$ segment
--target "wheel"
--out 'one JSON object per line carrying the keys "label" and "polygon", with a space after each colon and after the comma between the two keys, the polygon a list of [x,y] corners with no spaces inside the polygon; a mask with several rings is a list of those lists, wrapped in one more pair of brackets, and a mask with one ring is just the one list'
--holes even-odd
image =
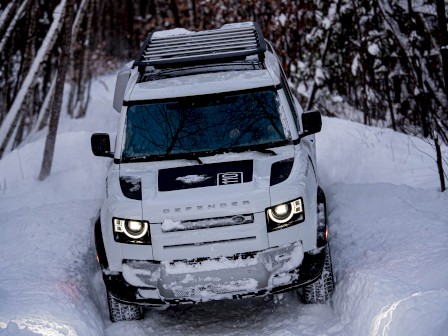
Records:
{"label": "wheel", "polygon": [[302,302],[307,304],[324,303],[328,301],[334,289],[334,279],[333,274],[331,257],[329,245],[327,244],[325,248],[325,258],[323,270],[321,275],[318,280],[312,283],[301,288],[300,294]]}
{"label": "wheel", "polygon": [[143,315],[143,308],[137,305],[127,304],[122,303],[115,299],[108,291],[107,294],[109,308],[110,318],[112,322],[135,320],[142,319]]}

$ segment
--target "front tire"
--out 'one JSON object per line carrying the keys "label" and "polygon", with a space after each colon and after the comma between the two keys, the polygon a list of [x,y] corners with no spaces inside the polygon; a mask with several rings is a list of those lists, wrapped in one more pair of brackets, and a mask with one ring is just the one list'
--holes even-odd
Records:
{"label": "front tire", "polygon": [[323,270],[321,275],[318,280],[306,286],[302,287],[300,294],[302,302],[308,304],[320,304],[325,303],[329,300],[332,293],[334,289],[334,279],[333,274],[331,257],[329,245],[328,244],[324,247],[325,249],[325,258]]}
{"label": "front tire", "polygon": [[107,295],[108,303],[109,307],[110,319],[113,322],[123,321],[138,320],[143,318],[143,309],[141,306],[121,303],[112,296],[108,290]]}

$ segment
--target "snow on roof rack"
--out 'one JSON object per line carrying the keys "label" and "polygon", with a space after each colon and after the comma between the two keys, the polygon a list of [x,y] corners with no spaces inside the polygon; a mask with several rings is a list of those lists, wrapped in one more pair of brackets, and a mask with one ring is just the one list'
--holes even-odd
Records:
{"label": "snow on roof rack", "polygon": [[138,55],[134,62],[133,67],[138,66],[140,72],[144,72],[146,66],[163,67],[194,63],[210,63],[220,60],[240,58],[258,54],[260,61],[262,61],[266,50],[266,44],[258,24],[254,23],[237,24],[225,25],[219,29],[197,32],[190,32],[179,34],[168,35],[153,33],[149,34],[142,46]]}

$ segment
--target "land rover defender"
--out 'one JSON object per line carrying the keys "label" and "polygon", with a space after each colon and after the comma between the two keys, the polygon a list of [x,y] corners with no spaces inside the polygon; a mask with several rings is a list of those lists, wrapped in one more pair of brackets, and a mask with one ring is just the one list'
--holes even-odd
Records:
{"label": "land rover defender", "polygon": [[321,130],[321,117],[318,111],[304,112],[291,92],[276,54],[256,23],[226,24],[219,29],[197,32],[180,29],[151,33],[144,42],[136,60],[118,73],[113,106],[121,115],[113,150],[107,133],[94,133],[91,139],[93,155],[113,158],[106,180],[106,195],[94,230],[97,255],[107,292],[111,320],[116,321],[142,318],[142,307],[159,307],[223,299],[232,299],[260,296],[297,289],[304,303],[324,303],[330,298],[334,285],[328,239],[325,195],[318,182],[314,134]]}

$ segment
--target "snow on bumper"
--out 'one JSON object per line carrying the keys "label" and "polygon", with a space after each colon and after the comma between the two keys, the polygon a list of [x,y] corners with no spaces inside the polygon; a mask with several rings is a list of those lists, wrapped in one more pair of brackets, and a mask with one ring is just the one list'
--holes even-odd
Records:
{"label": "snow on bumper", "polygon": [[127,284],[136,288],[136,301],[155,300],[172,303],[184,301],[197,302],[222,299],[248,295],[262,295],[257,293],[266,293],[277,287],[285,286],[298,281],[299,274],[298,270],[304,256],[300,241],[289,245],[273,248],[255,253],[237,255],[233,257],[223,257],[216,259],[209,259],[190,261],[181,261],[156,263],[147,261],[126,260],[123,265],[123,277]]}

